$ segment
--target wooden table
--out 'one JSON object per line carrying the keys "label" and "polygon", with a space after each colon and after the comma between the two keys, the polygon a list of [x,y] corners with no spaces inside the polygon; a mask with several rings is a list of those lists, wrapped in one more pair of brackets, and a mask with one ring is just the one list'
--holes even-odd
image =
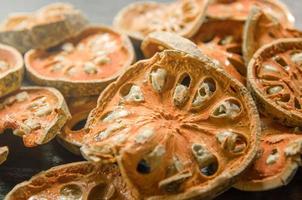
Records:
{"label": "wooden table", "polygon": [[[8,131],[4,134],[0,135],[0,146],[8,145],[10,150],[10,154],[7,161],[2,165],[0,167],[0,199],[3,199],[7,192],[11,190],[16,184],[28,179],[35,174],[50,167],[66,163],[83,160],[83,159],[68,152],[54,140],[46,145],[34,148],[24,148],[21,139],[13,135]],[[257,192],[253,193],[241,192],[234,189],[231,189],[217,198],[217,200],[256,200],[302,200],[302,170],[300,170],[292,182],[287,186],[276,190],[265,192]],[[94,22],[110,24],[115,13],[124,6],[133,1],[134,0],[68,0],[86,13],[89,18]],[[0,13],[0,19],[4,19],[7,14],[13,12],[32,11],[48,3],[54,2],[51,0],[1,0]],[[302,0],[283,0],[290,8],[296,17],[297,27],[302,28]]]}

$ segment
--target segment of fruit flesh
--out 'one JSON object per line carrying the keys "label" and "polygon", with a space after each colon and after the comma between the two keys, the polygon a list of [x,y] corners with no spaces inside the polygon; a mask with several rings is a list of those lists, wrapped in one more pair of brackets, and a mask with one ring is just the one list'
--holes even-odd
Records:
{"label": "segment of fruit flesh", "polygon": [[301,107],[302,107],[302,68],[302,50],[289,50],[282,53],[278,53],[272,58],[267,58],[259,65],[257,67],[255,71],[256,83],[262,94],[275,102],[284,109],[295,110],[302,113]]}
{"label": "segment of fruit flesh", "polygon": [[123,18],[123,26],[131,31],[137,31],[144,36],[145,36],[152,32],[159,31],[163,31],[179,33],[183,32],[185,29],[189,28],[199,14],[200,5],[196,5],[196,0],[185,0],[174,3],[166,4],[148,4],[148,3],[137,5],[134,9],[129,11]]}
{"label": "segment of fruit flesh", "polygon": [[255,45],[255,50],[266,44],[268,44],[274,41],[279,38],[288,38],[301,37],[302,33],[298,31],[294,30],[288,29],[284,26],[276,19],[270,15],[262,13],[261,11],[261,14],[253,31],[254,31],[254,35],[258,37],[254,37],[255,43],[252,44]]}
{"label": "segment of fruit flesh", "polygon": [[75,43],[64,43],[58,50],[50,51],[38,51],[32,57],[30,63],[33,69],[40,75],[55,78],[63,78],[69,80],[97,80],[111,77],[117,73],[125,64],[129,59],[129,53],[122,40],[121,36],[112,32],[100,31],[93,33],[85,36]]}
{"label": "segment of fruit flesh", "polygon": [[[195,185],[205,185],[209,179],[214,179],[226,170],[236,166],[242,161],[243,152],[247,153],[248,141],[250,137],[250,125],[246,109],[241,103],[241,98],[238,92],[233,92],[230,88],[224,89],[225,85],[221,82],[217,82],[214,78],[208,77],[201,71],[196,70],[192,73],[181,71],[180,66],[191,69],[187,66],[189,62],[167,58],[167,60],[162,62],[169,66],[169,70],[162,66],[151,69],[145,68],[135,72],[136,76],[130,78],[111,99],[101,113],[97,113],[93,121],[88,122],[90,131],[82,148],[82,152],[91,159],[97,161],[104,161],[114,159],[117,154],[119,163],[132,184],[145,196],[167,193],[176,193],[187,189]],[[182,74],[181,77],[175,74]]]}
{"label": "segment of fruit flesh", "polygon": [[215,3],[210,4],[208,8],[208,15],[213,16],[217,16],[223,18],[237,18],[245,20],[247,17],[253,5],[261,8],[267,13],[275,17],[284,24],[290,25],[294,20],[291,16],[287,16],[287,14],[278,6],[274,3],[271,3],[274,1],[252,0],[232,0],[227,3],[223,0],[215,0]]}
{"label": "segment of fruit flesh", "polygon": [[11,95],[4,99],[0,100],[0,118],[2,119],[0,123],[0,132],[3,132],[5,128],[12,128],[15,134],[19,136],[23,137],[24,142],[25,146],[33,146],[37,145],[36,142],[40,140],[45,134],[43,129],[49,126],[49,125],[55,118],[58,114],[55,109],[56,109],[58,103],[58,99],[51,92],[44,90],[24,90]]}
{"label": "segment of fruit flesh", "polygon": [[207,22],[203,24],[198,32],[191,40],[196,43],[202,52],[212,58],[229,74],[238,80],[243,83],[245,82],[245,74],[246,68],[243,61],[241,54],[241,37],[243,25],[242,22],[217,20],[218,21]]}

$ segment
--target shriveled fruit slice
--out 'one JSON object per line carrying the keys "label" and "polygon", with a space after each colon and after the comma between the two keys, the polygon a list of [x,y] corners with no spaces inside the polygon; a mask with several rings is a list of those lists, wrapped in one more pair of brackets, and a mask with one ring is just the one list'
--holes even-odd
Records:
{"label": "shriveled fruit slice", "polygon": [[38,48],[45,49],[56,45],[80,32],[88,23],[87,19],[80,11],[75,9],[72,5],[65,3],[55,3],[46,6],[32,13],[17,13],[10,16],[1,24],[0,29],[0,42],[13,46],[23,53],[33,48]]}
{"label": "shriveled fruit slice", "polygon": [[78,36],[67,41],[54,49],[44,50],[31,50],[25,54],[25,62],[29,77],[33,82],[39,85],[43,85],[52,86],[60,90],[64,96],[70,97],[70,96],[74,97],[98,95],[106,86],[118,77],[120,73],[134,61],[135,57],[133,47],[128,37],[117,32],[108,27],[102,26],[94,26],[86,29]]}
{"label": "shriveled fruit slice", "polygon": [[12,47],[5,45],[0,44],[0,97],[2,97],[16,90],[21,86],[23,78],[24,70],[23,65],[24,65],[22,56],[17,50]]}
{"label": "shriveled fruit slice", "polygon": [[253,7],[251,10],[247,20],[245,24],[243,35],[243,51],[244,59],[247,65],[257,49],[264,45],[272,42],[280,38],[293,38],[302,37],[302,32],[297,30],[288,28],[283,25],[278,19],[268,13],[266,13],[258,7]]}
{"label": "shriveled fruit slice", "polygon": [[144,2],[139,2],[133,3],[121,10],[117,15],[114,20],[114,26],[118,29],[128,34],[134,39],[139,40],[143,40],[148,34],[153,32],[160,31],[172,32],[184,37],[189,37],[193,35],[198,29],[202,23],[204,18],[205,12],[208,4],[208,0],[180,0],[170,3]]}
{"label": "shriveled fruit slice", "polygon": [[30,180],[17,185],[9,192],[5,198],[5,200],[95,200],[99,199],[114,200],[129,200],[133,199],[130,192],[127,188],[116,165],[99,165],[88,162],[78,162],[54,167],[44,172],[42,172],[31,178]]}
{"label": "shriveled fruit slice", "polygon": [[302,147],[302,136],[301,131],[295,131],[298,129],[285,127],[270,120],[266,119],[262,119],[263,124],[262,127],[262,135],[260,149],[257,157],[250,168],[243,174],[239,180],[235,185],[235,187],[241,190],[250,191],[260,191],[272,189],[286,185],[291,181],[295,174],[301,161]]}
{"label": "shriveled fruit slice", "polygon": [[0,99],[0,133],[9,128],[13,129],[13,133],[23,138],[24,146],[31,147],[40,145],[49,141],[58,133],[70,116],[67,106],[63,97],[60,92],[53,88],[39,87],[24,87],[19,90],[4,98]]}
{"label": "shriveled fruit slice", "polygon": [[199,30],[191,39],[198,46],[202,52],[210,57],[216,61],[227,73],[241,82],[245,84],[246,71],[246,67],[242,58],[241,52],[241,48],[243,27],[243,22],[232,20],[209,20],[202,24]]}
{"label": "shriveled fruit slice", "polygon": [[9,149],[6,147],[0,147],[0,165],[6,160],[9,152]]}
{"label": "shriveled fruit slice", "polygon": [[164,32],[153,32],[148,35],[143,41],[141,45],[141,49],[145,57],[148,58],[152,57],[155,53],[168,49],[183,51],[183,52],[188,53],[197,57],[201,56],[201,52],[195,44],[189,40],[178,35],[174,33]]}
{"label": "shriveled fruit slice", "polygon": [[294,39],[280,39],[262,47],[255,53],[248,66],[248,85],[255,97],[259,110],[264,114],[280,121],[281,124],[292,126],[301,126],[302,120],[302,39]]}
{"label": "shriveled fruit slice", "polygon": [[96,95],[92,97],[72,98],[71,98],[67,100],[68,107],[72,116],[72,118],[68,121],[67,122],[62,129],[61,134],[59,134],[57,138],[60,144],[70,151],[71,152],[75,154],[80,155],[80,147],[82,146],[84,137],[86,133],[84,126],[86,122],[88,116],[91,110],[96,107],[97,99]]}
{"label": "shriveled fruit slice", "polygon": [[214,0],[208,5],[207,15],[209,18],[220,19],[230,19],[242,21],[246,20],[251,8],[254,6],[257,6],[263,9],[267,13],[269,13],[275,17],[283,24],[289,27],[293,26],[295,20],[293,16],[287,7],[282,3],[278,0]]}
{"label": "shriveled fruit slice", "polygon": [[260,128],[257,111],[249,93],[243,86],[229,77],[210,60],[204,56],[199,58],[174,50],[165,50],[148,60],[140,61],[127,70],[118,80],[110,85],[100,96],[97,107],[90,114],[86,126],[89,130],[81,150],[86,158],[94,161],[107,162],[118,162],[122,175],[133,190],[138,199],[175,199],[208,198],[215,196],[229,187],[240,173],[246,168],[255,156]]}

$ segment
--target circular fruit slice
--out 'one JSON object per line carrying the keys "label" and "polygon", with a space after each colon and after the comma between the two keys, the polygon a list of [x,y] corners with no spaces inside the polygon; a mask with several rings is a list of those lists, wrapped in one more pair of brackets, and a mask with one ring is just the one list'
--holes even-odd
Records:
{"label": "circular fruit slice", "polygon": [[251,97],[246,89],[217,68],[211,60],[206,57],[197,58],[185,53],[173,50],[165,50],[148,60],[140,61],[127,70],[117,81],[113,83],[103,92],[99,98],[97,106],[90,114],[86,126],[90,130],[85,138],[85,142],[81,149],[83,155],[89,160],[104,162],[118,162],[122,175],[134,192],[138,199],[175,199],[208,198],[213,197],[228,188],[242,171],[248,166],[255,156],[260,128],[257,111]]}
{"label": "circular fruit slice", "polygon": [[21,86],[23,78],[24,70],[23,65],[23,60],[22,56],[17,50],[12,47],[5,45],[0,44],[0,97],[2,97],[16,90]]}
{"label": "circular fruit slice", "polygon": [[133,3],[121,10],[117,15],[114,20],[114,26],[118,29],[126,33],[134,39],[139,40],[143,40],[148,34],[153,32],[160,31],[172,32],[184,37],[189,37],[193,35],[198,29],[202,23],[204,18],[206,8],[208,4],[208,0],[179,0],[172,3],[141,2]]}
{"label": "circular fruit slice", "polygon": [[207,16],[211,18],[218,19],[230,19],[242,21],[246,20],[252,6],[257,6],[263,9],[267,13],[269,13],[279,20],[283,24],[289,27],[293,26],[295,20],[292,14],[284,4],[277,0],[213,0],[211,4],[209,4],[207,12]]}
{"label": "circular fruit slice", "polygon": [[60,130],[70,116],[69,112],[64,99],[60,92],[53,88],[33,87],[24,87],[5,98],[0,99],[0,133],[9,128],[13,129],[13,133],[23,138],[24,146],[31,147],[43,144],[51,140]]}
{"label": "circular fruit slice", "polygon": [[81,145],[82,147],[84,137],[86,133],[84,126],[86,122],[88,116],[91,110],[96,107],[97,97],[95,96],[93,97],[71,98],[67,100],[68,107],[72,116],[72,117],[64,126],[57,138],[60,144],[66,148],[68,150],[73,153],[77,155],[81,155],[80,150]]}
{"label": "circular fruit slice", "polygon": [[21,183],[14,187],[12,191],[9,192],[4,200],[82,200],[94,200],[98,199],[115,200],[129,200],[133,199],[129,190],[127,189],[125,184],[121,177],[117,165],[98,165],[87,162],[78,162],[54,167],[44,172],[39,173],[28,181]]}
{"label": "circular fruit slice", "polygon": [[272,42],[280,38],[293,38],[302,37],[302,32],[294,29],[289,29],[282,25],[278,20],[268,13],[266,13],[258,7],[252,7],[251,11],[245,24],[243,35],[243,53],[245,62],[247,65],[253,55],[260,47],[264,45]]}
{"label": "circular fruit slice", "polygon": [[191,39],[200,49],[203,53],[207,55],[211,58],[215,60],[227,73],[241,82],[245,83],[246,70],[246,66],[244,64],[241,53],[241,49],[243,26],[243,22],[231,20],[210,20],[203,23],[203,24],[195,35]]}
{"label": "circular fruit slice", "polygon": [[8,155],[9,151],[8,147],[0,147],[0,165],[6,160]]}
{"label": "circular fruit slice", "polygon": [[197,46],[194,43],[187,39],[177,35],[173,33],[165,32],[153,32],[148,35],[143,41],[141,45],[141,49],[145,57],[148,58],[152,57],[155,53],[168,49],[183,51],[183,52],[188,53],[197,57],[201,56],[201,53]]}
{"label": "circular fruit slice", "polygon": [[90,27],[86,29],[78,36],[67,41],[54,49],[44,50],[31,50],[25,54],[25,62],[29,77],[35,84],[42,85],[53,86],[61,91],[65,97],[74,97],[98,95],[106,86],[118,77],[120,73],[134,61],[135,57],[133,47],[128,37],[122,35],[108,27],[99,26],[97,27]]}
{"label": "circular fruit slice", "polygon": [[264,114],[280,121],[281,124],[292,126],[301,126],[302,120],[302,89],[301,85],[302,81],[302,39],[280,39],[275,42],[269,44],[262,47],[255,53],[248,66],[248,84],[256,99],[259,110]]}
{"label": "circular fruit slice", "polygon": [[56,45],[80,32],[88,23],[85,16],[78,10],[75,9],[72,5],[64,3],[55,3],[44,7],[32,13],[17,13],[10,16],[1,24],[0,29],[0,42],[13,46],[23,53],[33,48],[38,48],[45,49]]}
{"label": "circular fruit slice", "polygon": [[266,119],[262,119],[263,124],[262,127],[262,135],[260,149],[257,157],[250,168],[245,172],[243,174],[240,179],[235,185],[235,187],[241,190],[250,191],[260,191],[272,189],[286,185],[291,181],[295,174],[301,161],[302,147],[302,136],[301,131],[297,131],[293,128],[285,127],[270,120]]}

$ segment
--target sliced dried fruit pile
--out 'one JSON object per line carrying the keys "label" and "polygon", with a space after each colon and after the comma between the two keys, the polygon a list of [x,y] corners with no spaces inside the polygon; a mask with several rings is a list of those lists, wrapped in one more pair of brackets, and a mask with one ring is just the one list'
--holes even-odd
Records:
{"label": "sliced dried fruit pile", "polygon": [[29,78],[36,84],[56,87],[62,92],[64,96],[84,96],[97,95],[111,82],[127,67],[133,62],[135,57],[132,45],[127,37],[123,36],[109,28],[105,27],[89,27],[76,37],[69,40],[59,46],[52,49],[44,50],[32,50],[25,54],[25,62],[29,74]]}
{"label": "sliced dried fruit pile", "polygon": [[[244,191],[259,191],[272,189],[288,184],[301,164],[302,142],[302,32],[293,28],[294,18],[285,5],[276,0],[179,0],[169,3],[145,2],[133,3],[121,10],[114,19],[114,25],[117,30],[101,25],[90,25],[82,13],[69,4],[57,3],[46,6],[32,13],[16,14],[6,20],[0,28],[0,42],[10,44],[23,53],[28,77],[33,84],[55,87],[21,87],[23,78],[23,59],[20,53],[12,47],[0,45],[0,134],[6,129],[12,129],[13,133],[23,138],[25,146],[30,147],[45,144],[56,136],[60,144],[75,154],[81,155],[90,162],[73,163],[52,168],[35,176],[28,181],[18,185],[6,196],[5,200],[47,200],[114,199],[118,200],[151,199],[211,199],[233,186]],[[131,40],[120,32],[130,35],[135,43],[141,41],[141,51],[147,59],[139,61],[131,66],[136,57]],[[6,160],[9,151],[5,144],[0,149],[0,164]],[[261,125],[257,111],[261,112]]]}
{"label": "sliced dried fruit pile", "polygon": [[85,157],[94,161],[109,162],[118,162],[122,175],[135,192],[138,198],[166,199],[181,199],[197,197],[211,197],[227,188],[234,179],[252,160],[256,152],[259,123],[256,109],[248,92],[243,86],[233,81],[217,68],[213,67],[212,61],[204,57],[197,59],[179,51],[167,50],[155,55],[152,59],[139,62],[133,66],[114,83],[105,90],[99,99],[98,105],[89,116],[87,123],[88,132],[84,145],[81,149]]}

